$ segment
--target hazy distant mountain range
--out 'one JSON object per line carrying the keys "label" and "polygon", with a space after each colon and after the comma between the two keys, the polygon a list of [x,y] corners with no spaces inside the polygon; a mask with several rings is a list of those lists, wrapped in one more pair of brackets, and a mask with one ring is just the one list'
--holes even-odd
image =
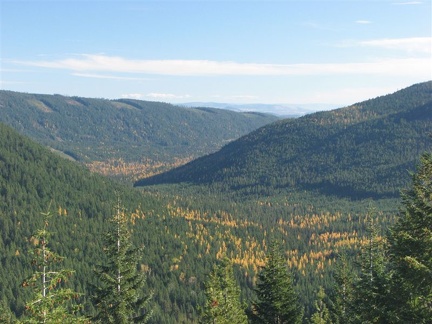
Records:
{"label": "hazy distant mountain range", "polygon": [[231,110],[235,111],[244,112],[248,111],[253,112],[260,112],[273,114],[284,117],[297,117],[314,112],[328,110],[338,108],[342,105],[332,104],[322,104],[318,103],[314,104],[237,104],[229,103],[207,102],[189,102],[180,104],[181,106],[192,107],[208,107]]}

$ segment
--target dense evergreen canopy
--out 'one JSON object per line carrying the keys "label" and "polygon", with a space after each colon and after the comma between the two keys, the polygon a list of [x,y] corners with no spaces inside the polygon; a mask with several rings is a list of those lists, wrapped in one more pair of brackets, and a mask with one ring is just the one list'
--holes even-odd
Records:
{"label": "dense evergreen canopy", "polygon": [[29,136],[38,142],[63,152],[72,157],[81,161],[106,161],[112,159],[121,159],[128,161],[152,160],[167,163],[177,159],[197,157],[215,151],[227,142],[237,138],[259,127],[279,119],[272,115],[256,113],[241,113],[227,110],[207,108],[186,108],[165,103],[126,99],[115,100],[22,93],[7,91],[0,91],[0,121],[11,126],[22,134]]}
{"label": "dense evergreen canopy", "polygon": [[75,314],[80,307],[70,302],[76,302],[79,296],[79,294],[71,289],[63,286],[72,276],[74,271],[70,269],[60,268],[55,264],[62,262],[64,258],[51,250],[49,245],[51,234],[48,228],[50,220],[52,216],[51,212],[46,212],[43,219],[44,223],[43,227],[35,232],[30,241],[34,244],[32,265],[35,269],[31,276],[23,282],[23,287],[31,287],[33,290],[33,298],[26,303],[26,313],[29,315],[24,319],[24,323],[68,323],[72,324],[77,323],[87,323],[86,318]]}
{"label": "dense evergreen canopy", "polygon": [[[364,169],[385,175],[386,166],[400,166],[400,160],[414,161],[416,152],[431,144],[425,138],[430,126],[430,82],[406,89],[402,92],[361,103],[360,107],[315,114],[293,121],[280,122],[240,139],[244,146],[225,146],[226,161],[234,160],[229,147],[248,152],[262,134],[279,140],[261,144],[236,166],[250,166],[256,161],[254,177],[221,178],[209,186],[168,185],[133,189],[89,172],[75,163],[64,159],[18,134],[7,126],[0,124],[0,298],[0,318],[9,321],[15,316],[23,319],[26,301],[32,300],[31,291],[19,285],[34,272],[28,252],[29,238],[45,224],[39,215],[51,203],[52,217],[49,224],[52,231],[50,249],[64,258],[62,266],[75,272],[69,283],[71,289],[81,295],[82,314],[97,314],[97,307],[88,300],[97,291],[88,282],[99,283],[92,269],[107,262],[104,256],[102,234],[109,230],[107,221],[119,197],[126,209],[130,223],[130,244],[143,250],[129,262],[139,277],[146,274],[147,284],[142,296],[153,290],[153,323],[196,323],[199,319],[199,311],[206,303],[204,284],[215,265],[226,256],[233,267],[219,282],[234,278],[239,285],[241,300],[250,303],[256,297],[254,289],[260,271],[266,264],[266,255],[271,252],[269,241],[279,240],[292,286],[305,313],[304,320],[309,320],[315,311],[317,321],[330,315],[333,322],[347,322],[344,316],[364,307],[361,303],[361,296],[373,296],[371,307],[383,300],[378,294],[390,290],[392,296],[407,296],[405,291],[415,292],[410,299],[394,299],[400,313],[389,307],[386,313],[402,319],[412,315],[421,322],[429,313],[427,277],[430,253],[427,228],[430,203],[429,173],[420,170],[413,190],[408,191],[404,199],[406,206],[390,240],[391,261],[387,262],[387,252],[374,254],[373,278],[385,279],[368,286],[368,267],[342,267],[346,272],[334,273],[338,255],[345,255],[349,264],[357,252],[368,246],[366,213],[371,203],[377,207],[376,222],[377,230],[375,242],[385,242],[384,234],[388,225],[394,222],[400,202],[396,198],[382,199],[391,188],[404,188],[406,170],[393,173],[395,180],[379,176],[360,180],[366,173],[356,173],[367,160]],[[309,175],[327,177],[325,164],[348,165],[343,176],[359,188],[369,182],[376,201],[346,199],[313,186],[296,184],[297,192],[280,187],[267,187],[269,177],[257,177],[264,169],[265,152],[269,162],[294,167],[297,157],[304,162],[302,172],[310,170],[306,158],[300,159],[302,149],[309,153],[311,161],[321,173]],[[292,146],[291,160],[274,161],[271,153],[289,140],[294,139],[298,146]],[[327,162],[332,147],[343,147],[348,144],[345,155]],[[232,198],[225,189],[233,187],[249,195],[244,200],[241,195]],[[334,285],[334,276],[341,280],[340,289],[334,289],[337,299],[328,289]],[[314,302],[321,285],[329,297],[319,293],[322,302]],[[397,286],[388,286],[387,276],[393,279]],[[429,165],[430,158],[424,158],[422,164]],[[370,139],[365,134],[362,129],[370,131]],[[308,180],[309,174],[303,172],[304,180]],[[334,182],[345,187],[348,182]],[[269,136],[278,131],[281,137]],[[381,142],[374,141],[381,134]],[[226,168],[226,176],[233,170]],[[414,248],[415,254],[406,254]],[[196,174],[206,175],[197,169]],[[354,289],[363,293],[355,295]],[[289,137],[285,129],[291,129]],[[318,145],[326,145],[326,151]]]}
{"label": "dense evergreen canopy", "polygon": [[97,265],[96,273],[100,283],[96,286],[93,298],[97,314],[94,318],[96,323],[128,324],[129,323],[147,323],[151,317],[152,312],[148,305],[152,295],[152,293],[145,295],[146,278],[144,273],[138,271],[139,251],[131,244],[131,233],[129,227],[129,216],[118,206],[115,214],[110,221],[111,225],[104,238],[105,243],[103,251],[106,256],[107,261],[103,264]]}
{"label": "dense evergreen canopy", "polygon": [[226,324],[242,324],[247,323],[247,317],[245,311],[245,305],[242,305],[240,298],[240,289],[234,275],[233,267],[229,259],[224,258],[220,264],[215,265],[208,277],[205,284],[205,291],[206,299],[201,316],[200,322],[211,324],[215,323]]}
{"label": "dense evergreen canopy", "polygon": [[137,186],[165,183],[190,183],[199,185],[203,184],[220,190],[258,196],[279,194],[285,195],[293,191],[317,191],[321,194],[332,195],[354,199],[369,198],[398,197],[400,189],[408,184],[410,178],[405,170],[413,170],[418,156],[430,147],[430,140],[428,136],[432,122],[432,81],[415,85],[392,94],[331,111],[315,113],[296,119],[283,120],[263,127],[227,145],[215,153],[198,159],[176,169],[136,182]]}
{"label": "dense evergreen canopy", "polygon": [[298,300],[298,295],[294,290],[292,277],[289,272],[285,258],[278,244],[273,243],[270,247],[269,251],[266,257],[266,261],[265,265],[260,271],[258,275],[258,279],[255,290],[257,295],[257,301],[252,304],[252,309],[250,317],[252,323],[285,324],[297,324],[302,322],[303,314],[303,310]]}
{"label": "dense evergreen canopy", "polygon": [[334,323],[429,323],[432,317],[432,283],[431,279],[432,265],[432,153],[424,153],[416,173],[413,174],[410,189],[404,192],[401,212],[396,224],[392,226],[390,233],[384,237],[379,237],[378,228],[370,219],[368,227],[368,235],[361,252],[359,262],[349,264],[345,255],[338,262],[338,266],[335,275],[336,280],[329,298],[321,299],[323,307],[317,309],[312,319],[319,319],[320,310],[328,309],[328,318]]}
{"label": "dense evergreen canopy", "polygon": [[390,235],[390,259],[394,272],[393,279],[393,292],[396,317],[397,321],[414,321],[418,323],[425,323],[432,318],[432,153],[424,153],[421,158],[421,162],[416,173],[414,173],[412,187],[403,193],[403,208],[400,216]]}

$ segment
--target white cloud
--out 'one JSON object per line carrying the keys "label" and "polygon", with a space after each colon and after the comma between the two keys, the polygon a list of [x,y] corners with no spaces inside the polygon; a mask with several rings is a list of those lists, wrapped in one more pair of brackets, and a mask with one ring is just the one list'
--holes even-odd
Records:
{"label": "white cloud", "polygon": [[[413,76],[425,78],[430,78],[430,71],[426,71],[431,65],[430,57],[424,58],[416,58],[382,59],[366,62],[340,63],[285,64],[240,63],[229,61],[192,60],[132,60],[120,57],[100,55],[82,55],[77,58],[71,58],[53,61],[15,61],[16,64],[45,68],[70,70],[79,75],[93,75],[87,72],[151,74],[163,75],[186,76],[281,76],[318,75],[359,74],[363,75],[374,74],[397,76]],[[430,42],[430,38],[420,38],[418,39],[386,40],[365,41],[358,44],[362,46],[372,46],[406,48],[424,51],[425,44]]]}
{"label": "white cloud", "polygon": [[424,3],[420,1],[408,1],[406,2],[398,2],[392,3],[395,5],[418,5]]}
{"label": "white cloud", "polygon": [[371,24],[372,22],[368,20],[358,20],[356,21],[355,22],[355,23],[360,24]]}
{"label": "white cloud", "polygon": [[72,75],[82,77],[91,78],[106,79],[125,80],[140,81],[144,81],[151,80],[148,78],[144,78],[128,77],[112,75],[97,74],[81,73],[72,73]]}
{"label": "white cloud", "polygon": [[136,93],[131,93],[129,94],[123,94],[122,93],[121,98],[133,99],[137,99],[137,100],[142,98],[143,96],[142,94]]}

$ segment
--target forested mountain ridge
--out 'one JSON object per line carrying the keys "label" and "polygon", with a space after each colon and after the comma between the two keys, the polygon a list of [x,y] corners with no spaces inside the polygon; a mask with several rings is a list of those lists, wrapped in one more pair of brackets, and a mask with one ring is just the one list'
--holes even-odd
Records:
{"label": "forested mountain ridge", "polygon": [[199,307],[204,303],[203,282],[216,261],[228,256],[234,266],[244,298],[250,298],[255,275],[263,263],[266,245],[270,239],[279,239],[289,246],[290,266],[298,277],[296,283],[305,307],[311,308],[314,289],[319,281],[329,283],[328,268],[336,259],[332,248],[356,249],[364,240],[353,228],[353,224],[361,227],[364,221],[360,216],[326,212],[321,214],[309,213],[311,205],[300,206],[291,200],[277,204],[263,204],[259,201],[243,205],[224,199],[218,202],[209,196],[194,197],[193,201],[177,192],[173,196],[149,193],[129,188],[89,171],[73,162],[62,158],[19,134],[8,126],[0,124],[0,275],[0,310],[4,307],[11,310],[16,316],[21,317],[30,291],[21,286],[32,270],[32,255],[28,252],[33,248],[34,240],[32,236],[44,221],[40,213],[49,211],[53,214],[49,225],[52,235],[49,249],[65,257],[64,266],[76,272],[69,282],[74,290],[85,295],[79,301],[84,307],[87,315],[94,312],[87,299],[92,293],[89,284],[93,282],[93,268],[102,261],[102,235],[119,199],[130,213],[129,219],[135,246],[144,248],[138,262],[139,268],[147,273],[149,290],[154,289],[154,323],[197,323]]}
{"label": "forested mountain ridge", "polygon": [[[0,95],[0,121],[10,125],[19,132],[47,146],[88,164],[94,170],[108,174],[122,171],[114,168],[136,168],[130,172],[152,173],[171,165],[177,165],[196,157],[215,151],[228,142],[264,125],[279,119],[275,116],[258,113],[243,113],[211,108],[186,108],[165,103],[126,99],[112,100],[64,96],[21,93],[1,90]],[[153,170],[147,172],[148,167]]]}
{"label": "forested mountain ridge", "polygon": [[431,146],[430,134],[432,127],[432,81],[414,85],[394,93],[335,110],[311,114],[297,119],[287,119],[265,126],[226,145],[219,151],[162,174],[138,181],[135,185],[140,186],[164,183],[181,183],[206,184],[222,190],[232,190],[246,194],[266,195],[303,190],[316,190],[323,194],[349,197],[354,199],[367,198],[396,197],[409,180],[408,170],[413,170],[417,157]]}
{"label": "forested mountain ridge", "polygon": [[[88,296],[92,293],[88,286],[93,274],[92,268],[102,261],[100,238],[106,227],[106,219],[111,215],[119,197],[129,211],[134,244],[144,248],[138,263],[140,270],[147,273],[149,289],[154,289],[154,323],[196,323],[198,318],[198,310],[204,301],[203,282],[217,260],[227,257],[234,266],[236,277],[241,284],[242,297],[251,301],[251,291],[257,274],[264,261],[269,240],[280,240],[286,253],[288,265],[295,277],[295,286],[307,314],[311,314],[317,286],[329,287],[333,282],[332,275],[338,253],[345,250],[352,254],[368,241],[364,237],[366,203],[325,197],[325,206],[316,209],[310,193],[302,192],[301,196],[289,195],[276,199],[261,196],[256,199],[242,202],[230,200],[228,196],[221,194],[217,197],[202,190],[199,196],[189,196],[188,192],[170,188],[173,195],[131,190],[107,179],[91,173],[74,163],[61,158],[17,133],[9,127],[0,124],[0,262],[2,271],[0,277],[0,309],[4,306],[11,309],[18,317],[22,314],[29,291],[20,286],[31,270],[31,256],[28,252],[33,246],[32,234],[43,222],[40,212],[50,210],[54,214],[49,226],[53,234],[50,249],[66,257],[65,266],[76,271],[70,282],[74,289]],[[378,210],[377,221],[386,224],[394,222],[396,204],[392,201],[391,212]],[[87,299],[78,301],[84,305],[86,314],[93,313]],[[425,111],[419,110],[419,117]]]}
{"label": "forested mountain ridge", "polygon": [[[89,302],[92,291],[88,284],[95,282],[93,268],[104,261],[102,250],[102,236],[108,225],[107,221],[113,214],[118,200],[127,210],[135,246],[144,248],[137,261],[140,271],[148,273],[148,290],[153,289],[155,293],[152,303],[154,311],[154,323],[179,323],[194,322],[197,316],[196,303],[201,302],[204,295],[200,287],[206,275],[206,267],[214,261],[215,252],[199,258],[194,247],[195,234],[191,235],[190,222],[167,206],[168,198],[143,193],[91,172],[82,166],[58,156],[42,146],[19,134],[8,126],[0,123],[0,309],[1,317],[4,307],[19,318],[23,316],[25,302],[29,300],[30,291],[21,285],[32,271],[32,250],[34,243],[33,235],[43,224],[42,212],[49,212],[53,215],[49,223],[50,230],[53,234],[50,241],[50,249],[65,257],[64,266],[74,270],[76,274],[69,280],[71,288],[85,295],[78,301],[83,305],[86,314],[91,315],[94,311]],[[219,241],[210,250],[217,250],[220,245]],[[194,251],[187,250],[189,245]],[[187,266],[179,265],[184,262]]]}
{"label": "forested mountain ridge", "polygon": [[1,293],[0,300],[9,303],[14,312],[21,313],[24,299],[28,292],[20,289],[20,285],[29,272],[32,256],[28,253],[30,237],[42,223],[41,212],[49,210],[55,214],[51,225],[57,240],[55,250],[67,256],[67,265],[73,264],[79,279],[75,286],[81,291],[86,283],[85,279],[91,272],[92,264],[83,262],[98,258],[100,243],[96,234],[105,228],[105,221],[112,212],[113,198],[119,197],[129,209],[141,206],[147,209],[155,208],[151,198],[142,199],[142,195],[133,190],[124,187],[113,181],[91,172],[73,162],[64,159],[19,134],[8,126],[0,123],[0,248],[1,272],[0,279]]}

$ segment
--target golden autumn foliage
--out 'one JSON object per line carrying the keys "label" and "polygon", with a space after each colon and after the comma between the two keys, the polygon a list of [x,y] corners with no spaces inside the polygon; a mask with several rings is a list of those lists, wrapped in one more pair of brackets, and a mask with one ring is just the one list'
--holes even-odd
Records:
{"label": "golden autumn foliage", "polygon": [[149,177],[179,166],[187,163],[193,159],[191,158],[177,158],[171,163],[157,161],[149,159],[143,159],[140,161],[127,162],[120,158],[121,159],[111,159],[104,161],[93,161],[86,164],[87,168],[92,172],[98,173],[107,176],[125,179],[129,181],[136,181],[140,179]]}
{"label": "golden autumn foliage", "polygon": [[[340,231],[334,230],[334,224],[343,220],[347,222],[354,222],[353,216],[340,213],[330,213],[299,215],[294,215],[289,219],[277,219],[274,227],[266,228],[258,222],[236,218],[226,211],[218,211],[213,213],[177,206],[175,201],[167,205],[169,217],[180,218],[187,222],[187,231],[183,233],[176,233],[175,236],[183,246],[183,255],[188,253],[189,247],[185,242],[191,240],[195,249],[199,251],[198,255],[199,259],[206,255],[211,255],[219,259],[227,257],[235,264],[241,267],[248,276],[256,274],[265,263],[268,238],[276,236],[286,239],[295,232],[295,239],[305,246],[301,251],[297,248],[285,250],[288,266],[304,276],[308,273],[314,273],[322,277],[324,271],[334,263],[338,253],[347,250],[359,250],[362,245],[366,243],[366,239],[355,230],[349,231]],[[181,271],[182,267],[187,265],[182,264],[183,256],[173,257],[173,263],[170,269],[174,271]],[[263,234],[260,238],[251,234],[257,231]],[[239,237],[239,228],[245,236]],[[355,221],[363,223],[364,219]],[[169,232],[169,228],[165,228],[165,232]]]}

